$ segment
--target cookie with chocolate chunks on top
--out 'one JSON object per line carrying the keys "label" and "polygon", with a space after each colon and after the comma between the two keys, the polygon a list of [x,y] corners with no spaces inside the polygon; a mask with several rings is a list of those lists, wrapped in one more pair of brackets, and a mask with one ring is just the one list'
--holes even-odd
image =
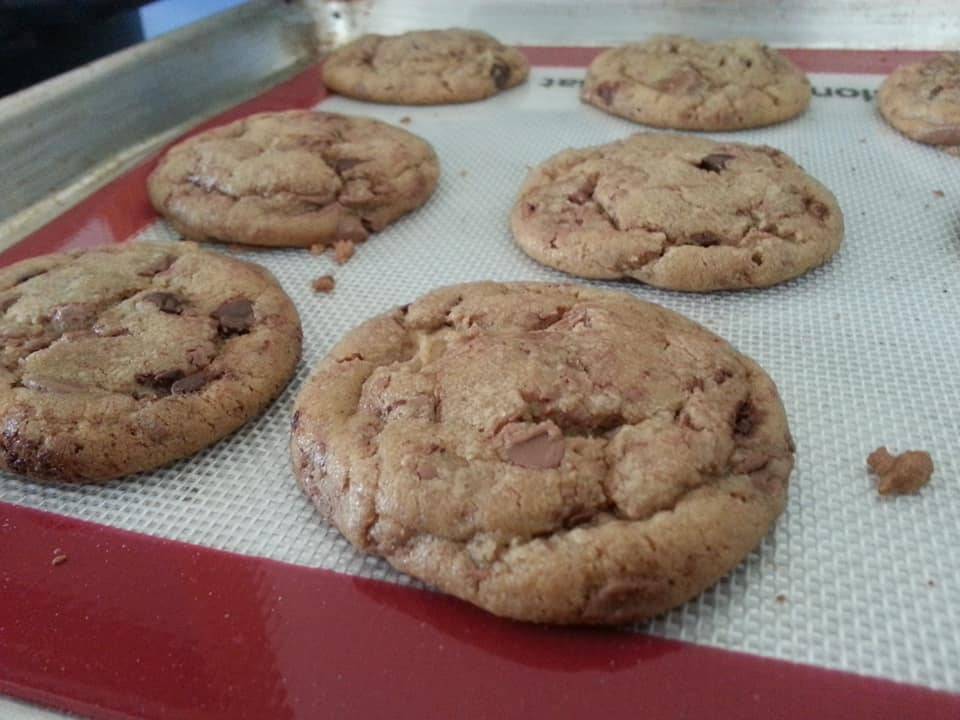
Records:
{"label": "cookie with chocolate chunks on top", "polygon": [[536,622],[610,624],[644,620],[688,600],[729,572],[760,542],[784,507],[794,449],[776,387],[760,367],[704,328],[668,310],[626,295],[572,285],[475,283],[444,288],[359,326],[347,335],[316,368],[296,400],[291,445],[294,474],[322,515],[359,549],[386,558],[394,567],[499,615]]}
{"label": "cookie with chocolate chunks on top", "polygon": [[186,139],[168,151],[148,179],[149,196],[154,207],[186,239],[281,247],[308,247],[345,241],[360,242],[426,202],[435,190],[439,176],[439,163],[430,143],[407,131],[373,119],[302,110],[256,114]]}
{"label": "cookie with chocolate chunks on top", "polygon": [[199,249],[194,243],[139,243],[31,258],[0,271],[0,468],[36,479],[73,482],[101,481],[159,467],[192,454],[224,437],[266,408],[291,378],[301,351],[301,325],[295,307],[268,271],[254,264]]}
{"label": "cookie with chocolate chunks on top", "polygon": [[717,142],[705,138],[657,133],[642,133],[602,146],[562,151],[531,171],[512,212],[511,224],[516,243],[534,259],[546,265],[581,277],[610,279],[631,278],[657,287],[698,292],[765,287],[794,278],[826,262],[838,251],[843,235],[843,216],[833,193],[805,172],[786,154],[771,147]]}
{"label": "cookie with chocolate chunks on top", "polygon": [[936,147],[946,153],[960,157],[960,52],[942,54],[922,62],[900,66],[885,79],[878,92],[878,107],[883,118],[893,127],[913,140]]}
{"label": "cookie with chocolate chunks on top", "polygon": [[775,50],[755,40],[739,39],[726,42],[708,43],[681,36],[657,36],[644,43],[624,45],[606,50],[594,59],[588,70],[581,96],[584,101],[606,112],[651,126],[683,130],[737,130],[764,126],[784,121],[804,113],[810,102],[812,89],[806,75]]}
{"label": "cookie with chocolate chunks on top", "polygon": [[365,35],[334,51],[323,63],[324,84],[340,94],[371,102],[417,105],[430,105],[467,102],[483,99],[520,84],[526,80],[529,72],[528,62],[517,49],[505,46],[484,32],[454,28],[443,30],[415,31],[396,36]]}

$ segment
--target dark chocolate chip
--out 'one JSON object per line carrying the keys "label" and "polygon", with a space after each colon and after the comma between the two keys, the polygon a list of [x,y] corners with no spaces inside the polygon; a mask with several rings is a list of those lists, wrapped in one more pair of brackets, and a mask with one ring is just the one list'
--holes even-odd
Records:
{"label": "dark chocolate chip", "polygon": [[219,333],[225,337],[247,333],[254,322],[253,304],[248,299],[242,298],[237,298],[223,303],[213,312],[212,317],[218,321]]}
{"label": "dark chocolate chip", "polygon": [[171,386],[170,391],[175,395],[189,394],[197,391],[203,387],[209,382],[209,378],[205,371],[200,371],[176,380]]}
{"label": "dark chocolate chip", "polygon": [[942,85],[938,85],[932,89],[929,94],[928,98],[932,100],[938,96],[944,89]]}
{"label": "dark chocolate chip", "polygon": [[689,238],[690,242],[702,247],[710,247],[722,244],[723,242],[723,238],[711,232],[710,231],[692,234]]}
{"label": "dark chocolate chip", "polygon": [[827,206],[822,203],[811,198],[806,198],[804,201],[805,209],[816,218],[819,220],[824,220],[829,213]]}
{"label": "dark chocolate chip", "polygon": [[171,387],[185,376],[182,370],[175,369],[153,373],[140,373],[134,376],[137,383],[150,388],[163,394],[167,394],[171,391]]}
{"label": "dark chocolate chip", "polygon": [[93,305],[82,303],[68,303],[54,308],[50,318],[52,327],[61,334],[85,329],[91,325],[97,316],[97,310]]}
{"label": "dark chocolate chip", "polygon": [[596,94],[602,99],[605,104],[610,105],[619,86],[615,83],[607,82],[601,82],[596,88]]}
{"label": "dark chocolate chip", "polygon": [[751,434],[755,425],[755,409],[753,405],[750,401],[742,401],[737,408],[734,420],[734,427],[736,434],[745,436]]}
{"label": "dark chocolate chip", "polygon": [[502,63],[495,63],[491,69],[490,75],[496,87],[501,90],[507,87],[511,74],[510,66]]}
{"label": "dark chocolate chip", "polygon": [[141,298],[143,301],[151,303],[157,306],[160,311],[169,314],[181,314],[184,304],[183,300],[173,293],[163,292],[153,292],[145,295]]}
{"label": "dark chocolate chip", "polygon": [[716,153],[705,156],[696,166],[700,169],[705,171],[718,173],[725,169],[728,161],[734,159],[733,155],[722,153]]}
{"label": "dark chocolate chip", "polygon": [[336,173],[341,174],[349,170],[363,161],[359,159],[347,158],[342,158],[335,161],[334,168]]}

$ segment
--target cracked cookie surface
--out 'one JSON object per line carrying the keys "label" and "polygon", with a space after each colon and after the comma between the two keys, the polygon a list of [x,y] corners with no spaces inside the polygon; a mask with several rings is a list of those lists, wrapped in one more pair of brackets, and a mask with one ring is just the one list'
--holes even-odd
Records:
{"label": "cracked cookie surface", "polygon": [[908,137],[919,142],[931,145],[950,154],[960,157],[960,53],[945,53],[928,60],[899,67],[882,84],[878,92],[878,106],[882,115],[889,124]]}
{"label": "cracked cookie surface", "polygon": [[538,622],[612,624],[646,619],[692,598],[732,569],[760,542],[784,507],[794,453],[784,411],[773,382],[757,365],[707,330],[675,313],[624,294],[598,291],[574,285],[476,283],[440,289],[405,307],[370,320],[347,335],[317,367],[296,401],[291,445],[294,473],[323,516],[359,549],[385,557],[395,567],[499,615]]}
{"label": "cracked cookie surface", "polygon": [[221,241],[255,245],[305,247],[345,240],[359,242],[425,203],[436,188],[440,169],[434,150],[426,141],[404,130],[373,119],[302,110],[256,114],[187,139],[169,150],[148,179],[148,192],[154,208],[188,239]]}
{"label": "cracked cookie surface", "polygon": [[811,88],[806,75],[776,51],[755,40],[743,39],[720,43],[705,43],[681,36],[659,36],[641,44],[631,44],[609,49],[594,59],[588,70],[581,96],[584,101],[612,114],[655,127],[691,130],[734,130],[765,126],[787,120],[804,112],[810,102]]}
{"label": "cracked cookie surface", "polygon": [[324,61],[323,70],[324,84],[341,94],[363,100],[382,103],[421,105],[457,103],[479,100],[520,84],[528,77],[529,66],[524,56],[514,48],[503,45],[486,33],[460,29],[409,32],[398,36],[365,35],[335,51]]}
{"label": "cracked cookie surface", "polygon": [[843,235],[843,215],[832,193],[802,170],[789,156],[771,147],[719,142],[691,136],[643,133],[607,145],[562,151],[531,171],[512,212],[511,225],[516,242],[528,255],[548,266],[582,277],[611,279],[632,278],[658,287],[696,292],[764,287],[794,278],[828,261],[838,249]]}
{"label": "cracked cookie surface", "polygon": [[0,468],[41,480],[101,481],[157,467],[192,454],[222,438],[262,411],[290,380],[301,352],[300,320],[293,305],[269,272],[260,266],[197,249],[192,243],[158,244],[140,243],[31,258],[0,270]]}

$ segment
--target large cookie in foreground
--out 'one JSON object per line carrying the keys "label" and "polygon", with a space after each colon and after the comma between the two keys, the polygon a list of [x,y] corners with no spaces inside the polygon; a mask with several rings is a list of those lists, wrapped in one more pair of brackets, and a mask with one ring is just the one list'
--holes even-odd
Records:
{"label": "large cookie in foreground", "polygon": [[531,171],[514,208],[510,222],[516,242],[527,254],[545,265],[582,277],[611,279],[632,278],[657,287],[696,292],[765,287],[797,277],[829,260],[838,251],[843,235],[843,216],[832,193],[800,168],[788,155],[770,147],[718,142],[693,136],[641,133],[624,140],[597,147],[562,151]]}
{"label": "large cookie in foreground", "polygon": [[934,146],[950,154],[960,157],[960,53],[944,53],[926,61],[900,66],[885,79],[878,92],[878,107],[885,120],[892,126],[911,139]]}
{"label": "large cookie in foreground", "polygon": [[189,242],[165,245],[139,243],[28,259],[0,271],[0,353],[0,468],[38,479],[68,481],[103,481],[160,466],[195,453],[235,430],[264,409],[292,377],[301,352],[301,329],[296,309],[269,272],[259,266],[201,250]]}
{"label": "large cookie in foreground", "polygon": [[684,602],[719,580],[757,546],[783,509],[794,450],[777,390],[763,370],[720,338],[679,315],[626,294],[603,292],[572,285],[477,283],[440,289],[407,306],[370,320],[347,335],[318,366],[298,398],[293,419],[292,455],[295,475],[323,515],[359,549],[385,557],[394,567],[499,615],[537,622],[611,624],[643,620]]}
{"label": "large cookie in foreground", "polygon": [[374,119],[302,110],[257,114],[191,137],[170,149],[147,180],[151,204],[186,238],[199,241],[210,240],[267,246],[306,247],[343,240],[358,242],[425,203],[436,188],[440,166],[431,145],[414,134]]}
{"label": "large cookie in foreground", "polygon": [[706,43],[680,36],[659,36],[641,44],[630,44],[605,50],[590,64],[581,95],[583,100],[609,113],[651,126],[687,130],[737,130],[764,126],[784,121],[805,112],[811,98],[811,86],[804,73],[776,51],[755,40],[742,39],[719,43]]}
{"label": "large cookie in foreground", "polygon": [[528,77],[529,66],[524,56],[514,48],[505,46],[486,33],[461,29],[411,31],[397,36],[365,35],[333,52],[323,63],[324,84],[340,94],[371,102],[416,105],[429,105],[468,102],[483,99],[520,84]]}

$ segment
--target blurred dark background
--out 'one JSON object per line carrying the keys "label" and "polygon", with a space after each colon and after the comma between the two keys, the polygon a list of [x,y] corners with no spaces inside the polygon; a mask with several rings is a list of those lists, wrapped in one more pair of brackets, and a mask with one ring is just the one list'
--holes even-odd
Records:
{"label": "blurred dark background", "polygon": [[0,0],[0,96],[6,95],[126,47],[239,4],[241,0],[54,0]]}

